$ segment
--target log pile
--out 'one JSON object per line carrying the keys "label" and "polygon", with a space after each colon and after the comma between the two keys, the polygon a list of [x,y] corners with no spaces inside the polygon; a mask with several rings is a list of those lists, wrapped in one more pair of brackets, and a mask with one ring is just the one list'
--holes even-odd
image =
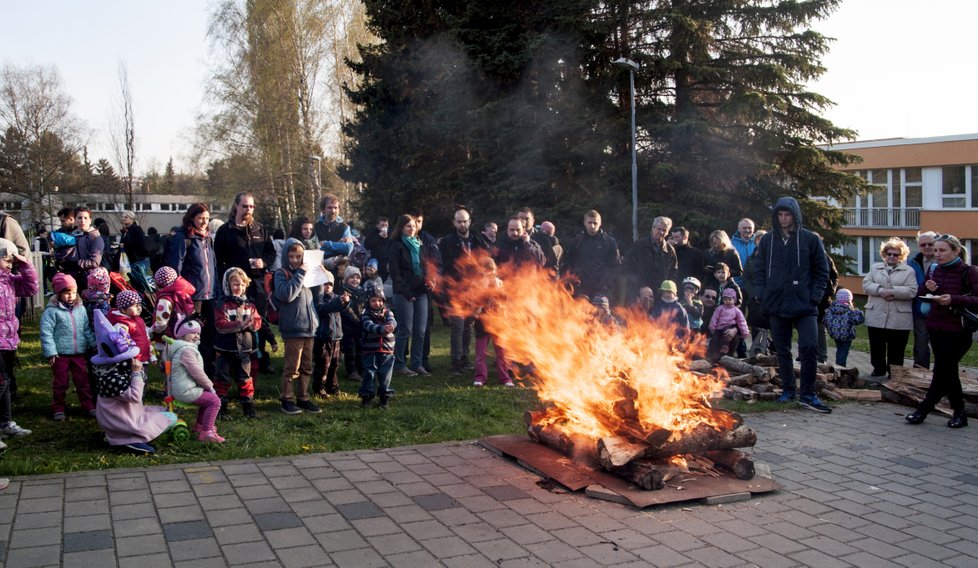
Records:
{"label": "log pile", "polygon": [[[743,359],[725,356],[720,358],[715,367],[705,360],[697,360],[690,363],[690,370],[703,374],[714,372],[716,368],[723,368],[729,375],[723,393],[723,398],[734,400],[753,401],[774,401],[780,393],[781,380],[778,371],[778,364],[775,356],[759,356]],[[818,364],[816,371],[816,388],[820,397],[836,401],[849,399],[866,400],[864,395],[852,393],[856,389],[864,389],[870,384],[859,377],[859,369],[827,364]],[[800,375],[800,365],[796,363],[793,370],[796,378]],[[868,397],[878,400],[878,396]]]}
{"label": "log pile", "polygon": [[[926,369],[892,366],[890,380],[881,384],[881,394],[884,401],[890,402],[916,408],[925,397],[932,378],[932,372]],[[970,417],[978,417],[978,376],[964,371],[959,371],[965,403],[966,414]],[[948,415],[953,413],[945,398],[936,406],[936,410]]]}

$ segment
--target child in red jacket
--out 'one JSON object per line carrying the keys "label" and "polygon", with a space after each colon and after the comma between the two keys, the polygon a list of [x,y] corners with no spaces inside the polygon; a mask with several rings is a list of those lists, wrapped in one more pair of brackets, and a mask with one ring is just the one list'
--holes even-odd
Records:
{"label": "child in red jacket", "polygon": [[113,325],[121,324],[126,327],[130,337],[138,346],[140,351],[138,358],[142,363],[155,362],[156,358],[151,346],[149,333],[145,323],[141,316],[142,308],[140,295],[136,292],[131,290],[124,290],[115,297],[115,308],[108,315],[107,320]]}

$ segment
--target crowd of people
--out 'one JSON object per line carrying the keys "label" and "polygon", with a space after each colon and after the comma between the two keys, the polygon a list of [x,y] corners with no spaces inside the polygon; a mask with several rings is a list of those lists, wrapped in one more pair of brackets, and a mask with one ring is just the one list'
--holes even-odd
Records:
{"label": "crowd of people", "polygon": [[[537,225],[533,210],[525,206],[507,219],[503,232],[491,221],[474,230],[471,212],[462,206],[454,212],[452,232],[438,239],[425,230],[420,210],[380,219],[362,236],[340,217],[340,199],[330,194],[321,199],[319,218],[297,217],[285,231],[272,232],[255,219],[255,196],[240,192],[225,223],[215,222],[206,204],[193,204],[164,243],[140,228],[133,213],[124,211],[119,244],[107,243],[84,207],[59,212],[62,226],[49,236],[51,298],[41,318],[41,351],[52,367],[52,419],[66,420],[68,383],[73,381],[82,412],[97,419],[111,445],[148,454],[150,442],[177,422],[172,403],[199,406],[194,430],[201,441],[221,443],[216,422],[228,416],[235,401],[245,417],[255,419],[255,383],[280,347],[270,325],[278,325],[285,360],[279,386],[281,411],[287,415],[322,412],[312,398],[338,395],[341,362],[348,378],[360,381],[361,404],[387,408],[393,395],[392,375],[430,375],[430,336],[438,305],[450,330],[450,374],[470,374],[475,387],[489,382],[487,357],[492,338],[476,314],[461,317],[443,308],[451,302],[437,286],[439,278],[458,278],[462,258],[478,255],[482,283],[501,288],[497,265],[537,266],[593,304],[597,324],[622,325],[619,308],[635,308],[675,330],[677,343],[703,333],[709,359],[776,352],[781,377],[795,377],[792,337],[797,334],[800,381],[784,380],[779,402],[793,402],[823,414],[832,411],[815,393],[816,364],[827,360],[827,338],[836,341],[836,363],[844,366],[858,325],[867,324],[874,376],[882,377],[902,361],[911,330],[914,335],[914,365],[927,368],[933,351],[933,382],[926,399],[906,420],[918,425],[946,395],[955,411],[949,427],[967,426],[957,366],[973,341],[958,312],[978,303],[973,291],[978,278],[956,237],[928,232],[918,234],[919,253],[908,261],[909,247],[898,238],[888,240],[864,280],[865,314],[853,305],[853,292],[837,286],[838,274],[818,235],[804,227],[800,205],[789,196],[774,203],[768,231],[757,230],[753,219],[740,219],[732,238],[723,230],[712,231],[706,251],[690,245],[690,232],[662,215],[654,219],[649,234],[624,249],[603,228],[599,211],[584,213],[582,230],[562,244],[551,221]],[[16,387],[12,361],[18,345],[14,297],[35,294],[40,279],[25,257],[27,242],[15,221],[3,215],[0,230],[0,321],[0,382],[0,437],[18,437],[31,433],[11,420],[10,398]],[[164,369],[170,409],[142,404],[148,367]],[[494,344],[496,374],[501,385],[514,387],[513,370],[500,346]],[[106,262],[106,251],[117,246],[121,254]],[[128,275],[128,282],[113,277],[120,270]]]}

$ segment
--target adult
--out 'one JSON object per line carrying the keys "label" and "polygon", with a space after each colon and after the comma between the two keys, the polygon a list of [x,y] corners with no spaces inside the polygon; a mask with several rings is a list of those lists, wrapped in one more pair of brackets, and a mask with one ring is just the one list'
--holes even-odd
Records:
{"label": "adult", "polygon": [[57,213],[58,219],[59,217],[60,227],[55,231],[67,234],[72,234],[75,229],[75,214],[73,209],[68,207],[62,207]]}
{"label": "adult", "polygon": [[574,283],[574,293],[592,297],[597,295],[608,296],[611,292],[621,262],[619,248],[616,240],[602,229],[602,218],[598,211],[592,210],[585,213],[583,220],[584,230],[573,238],[567,247],[560,270],[561,274],[569,277]]}
{"label": "adult", "polygon": [[659,290],[662,282],[666,280],[676,280],[678,273],[678,262],[676,252],[672,245],[667,242],[665,238],[672,226],[672,221],[669,217],[659,216],[654,219],[649,236],[635,241],[623,259],[623,263],[627,268],[633,281],[626,297],[633,298],[639,287],[646,286],[654,290]]}
{"label": "adult", "polygon": [[738,280],[742,276],[743,266],[737,252],[734,248],[729,237],[724,230],[716,230],[711,233],[709,239],[711,247],[704,252],[705,264],[704,268],[707,273],[707,281],[704,285],[711,288],[716,287],[715,266],[722,261],[729,269],[730,275],[740,287]]}
{"label": "adult", "polygon": [[483,228],[478,237],[487,249],[491,249],[496,242],[498,231],[498,225],[494,222],[488,222],[483,225]]}
{"label": "adult", "polygon": [[[409,214],[402,214],[395,224],[389,258],[394,295],[394,309],[397,326],[395,342],[395,372],[404,375],[431,374],[422,364],[425,331],[428,325],[428,293],[432,287],[432,282],[428,273],[428,263],[427,252],[419,237],[416,219]],[[410,360],[407,354],[409,339],[411,346]]]}
{"label": "adult", "polygon": [[[930,359],[929,336],[927,332],[926,323],[927,314],[923,313],[922,308],[923,302],[917,296],[913,303],[913,363],[916,368],[930,369]],[[932,231],[921,231],[916,234],[919,252],[907,263],[915,272],[919,291],[926,279],[926,274],[936,262],[934,251],[935,240],[939,233]]]}
{"label": "adult", "polygon": [[[421,242],[427,257],[439,274],[442,270],[442,261],[437,239],[432,234],[427,231],[423,230],[424,220],[424,212],[418,208],[409,213],[414,217],[417,229],[417,235]],[[434,308],[435,304],[433,296],[429,288],[428,295],[428,314],[427,325],[425,329],[422,360],[422,367],[426,370],[430,372],[432,368],[430,362],[431,340],[430,336],[433,325],[434,317]]]}
{"label": "adult", "polygon": [[[822,299],[819,304],[818,327],[818,357],[817,359],[819,363],[826,363],[828,359],[828,336],[827,329],[824,323],[825,315],[829,307],[836,299],[836,293],[838,288],[839,276],[835,263],[831,256],[827,254],[826,256],[829,272],[829,279]],[[816,233],[821,238],[822,237]]]}
{"label": "adult", "polygon": [[[454,212],[453,223],[455,231],[439,240],[438,247],[442,257],[442,272],[445,277],[455,280],[460,280],[462,276],[459,263],[471,258],[474,252],[485,249],[480,241],[471,231],[471,217],[469,211],[464,208],[459,208]],[[450,373],[459,376],[465,370],[474,369],[468,357],[475,323],[475,317],[465,317],[451,316],[449,319],[451,328],[450,351],[451,364]]]}
{"label": "adult", "polygon": [[930,301],[926,323],[934,356],[934,364],[932,382],[924,399],[913,413],[906,416],[906,420],[912,424],[920,424],[940,400],[946,395],[953,410],[952,418],[946,423],[949,428],[960,428],[968,425],[963,399],[958,364],[971,347],[973,334],[961,325],[961,317],[954,312],[954,308],[978,309],[978,269],[964,262],[962,245],[954,235],[941,235],[935,238],[934,251],[936,266],[927,270],[927,278],[917,295]]}
{"label": "adult", "polygon": [[523,207],[518,211],[517,216],[522,222],[524,226],[524,232],[528,235],[530,239],[537,243],[545,258],[545,262],[544,267],[556,272],[558,265],[556,254],[553,249],[554,242],[550,236],[537,229],[534,224],[535,220],[534,212],[528,207]]}
{"label": "adult", "polygon": [[326,258],[337,256],[349,256],[353,250],[353,239],[350,227],[343,220],[340,216],[340,201],[338,196],[331,194],[327,194],[320,199],[319,204],[321,214],[315,225],[315,233]]}
{"label": "adult", "polygon": [[909,247],[899,238],[892,238],[881,244],[879,253],[883,261],[873,264],[863,280],[863,292],[869,297],[865,307],[865,321],[868,331],[873,378],[889,375],[890,366],[902,366],[906,347],[913,324],[913,311],[912,302],[918,291],[917,279],[913,269],[904,262],[909,254]]}
{"label": "adult", "polygon": [[120,236],[120,254],[125,253],[133,273],[139,270],[137,280],[140,286],[144,286],[151,280],[152,274],[150,263],[150,254],[146,247],[146,235],[138,223],[134,212],[125,209],[120,216],[121,225]]}
{"label": "adult", "polygon": [[798,333],[798,348],[801,364],[799,401],[804,408],[827,414],[832,410],[818,399],[815,390],[817,347],[817,307],[828,281],[828,266],[821,240],[815,234],[803,228],[803,219],[799,204],[793,197],[781,197],[775,204],[772,214],[772,231],[763,236],[758,247],[762,266],[753,273],[754,289],[764,314],[768,316],[778,360],[783,392],[777,400],[783,403],[794,401],[796,397],[796,385],[794,379],[794,363],[791,352],[793,327]]}
{"label": "adult", "polygon": [[559,240],[556,236],[556,227],[554,223],[550,221],[545,221],[540,224],[540,232],[549,238],[554,254],[556,261],[556,266],[558,270],[562,261],[564,250]]}
{"label": "adult", "polygon": [[545,256],[538,243],[532,239],[525,231],[525,222],[518,216],[514,216],[509,219],[507,226],[506,237],[498,240],[492,250],[496,265],[511,264],[517,267],[533,266],[544,267],[546,262]]}
{"label": "adult", "polygon": [[689,243],[689,231],[683,226],[671,228],[669,242],[674,248],[676,253],[678,266],[678,274],[677,279],[682,280],[691,277],[695,278],[701,281],[706,281],[707,275],[704,269],[706,262],[703,251],[693,246]]}
{"label": "adult", "polygon": [[86,207],[77,207],[74,211],[75,230],[71,233],[76,238],[74,252],[65,260],[62,270],[73,277],[77,284],[79,295],[87,286],[87,273],[91,270],[102,266],[105,243],[99,231],[92,226],[91,211]]}
{"label": "adult", "polygon": [[215,320],[216,299],[220,284],[217,274],[217,268],[213,237],[209,231],[210,211],[206,203],[194,203],[189,206],[183,217],[181,226],[169,240],[166,253],[165,265],[174,269],[177,274],[189,282],[195,289],[193,297],[195,311],[201,314],[202,325],[200,349],[205,371],[211,377],[214,373],[215,353],[213,346],[216,331]]}
{"label": "adult", "polygon": [[31,250],[31,246],[24,233],[23,229],[17,220],[12,216],[5,212],[0,211],[0,237],[13,242],[17,249],[20,256],[26,257]]}
{"label": "adult", "polygon": [[761,308],[754,285],[754,280],[753,276],[755,272],[764,269],[763,260],[760,256],[757,247],[766,231],[761,230],[754,234],[755,247],[744,268],[743,279],[747,322],[752,334],[752,340],[749,351],[753,355],[768,354],[770,341],[770,321]]}
{"label": "adult", "polygon": [[371,258],[377,259],[378,263],[378,272],[382,280],[386,280],[389,275],[389,271],[387,258],[391,242],[389,238],[389,218],[382,216],[377,219],[374,227],[366,231],[364,238],[364,246],[367,250]]}
{"label": "adult", "polygon": [[[254,219],[255,202],[254,197],[249,191],[236,194],[230,213],[228,222],[221,226],[214,239],[214,249],[216,260],[218,281],[223,281],[223,276],[230,267],[238,267],[245,271],[252,280],[247,290],[248,297],[253,299],[259,312],[264,315],[267,308],[267,297],[264,286],[264,276],[268,269],[275,262],[276,254],[269,233],[262,224]],[[263,372],[271,372],[270,360],[266,347],[268,343],[276,344],[268,326],[262,326],[258,333],[259,337],[259,369]]]}
{"label": "adult", "polygon": [[[753,253],[756,247],[755,241],[753,237],[755,229],[755,225],[754,221],[748,218],[743,218],[738,223],[737,232],[731,237],[730,241],[741,262],[741,266],[746,266],[747,261]],[[743,277],[738,275],[734,277],[736,283],[744,288]]]}
{"label": "adult", "polygon": [[155,275],[156,270],[165,264],[165,252],[161,236],[156,228],[152,226],[146,230],[146,235],[144,247],[149,255],[151,270]]}

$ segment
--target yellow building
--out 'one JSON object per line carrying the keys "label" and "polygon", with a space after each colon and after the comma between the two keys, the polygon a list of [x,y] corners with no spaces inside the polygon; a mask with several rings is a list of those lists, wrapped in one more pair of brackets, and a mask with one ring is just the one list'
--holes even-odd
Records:
{"label": "yellow building", "polygon": [[[918,252],[915,243],[916,233],[922,229],[956,235],[969,251],[969,262],[978,254],[978,133],[940,137],[874,140],[832,145],[831,149],[862,156],[863,161],[845,169],[866,179],[874,188],[868,195],[851,197],[850,202],[839,204],[845,211],[846,219],[843,232],[853,239],[844,249],[846,255],[855,259],[850,267],[856,274],[865,275],[872,263],[880,261],[879,244],[894,235],[907,241],[913,256]],[[840,284],[859,294],[861,290],[861,277],[842,277]]]}

